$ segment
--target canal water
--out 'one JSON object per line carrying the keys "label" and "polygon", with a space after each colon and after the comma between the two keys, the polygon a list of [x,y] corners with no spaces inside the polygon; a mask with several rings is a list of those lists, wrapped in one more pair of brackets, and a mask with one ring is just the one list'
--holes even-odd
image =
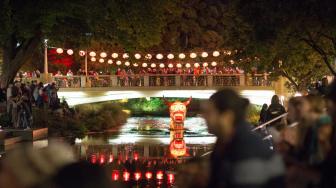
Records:
{"label": "canal water", "polygon": [[87,160],[94,164],[105,165],[109,170],[112,180],[133,185],[138,185],[141,187],[168,187],[173,186],[177,175],[178,168],[190,158],[203,156],[211,151],[212,146],[215,141],[215,137],[208,133],[204,119],[200,117],[188,117],[185,121],[183,130],[170,130],[170,119],[162,117],[131,117],[121,128],[118,132],[114,132],[90,135],[81,140],[77,140],[75,148],[77,153],[80,158]]}

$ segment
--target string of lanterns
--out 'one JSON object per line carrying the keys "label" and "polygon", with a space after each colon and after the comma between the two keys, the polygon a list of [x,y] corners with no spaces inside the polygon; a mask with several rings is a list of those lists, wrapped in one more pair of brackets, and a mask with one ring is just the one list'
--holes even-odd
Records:
{"label": "string of lanterns", "polygon": [[[192,60],[198,57],[207,58],[211,55],[214,57],[218,57],[221,55],[225,55],[229,56],[233,54],[233,52],[229,50],[218,51],[216,50],[211,53],[205,52],[198,53],[194,52],[188,53],[181,53],[175,54],[171,53],[164,55],[161,53],[154,54],[148,53],[142,56],[140,53],[136,53],[132,56],[137,60],[151,60],[154,56],[157,60],[161,60],[165,58],[169,60],[178,59],[182,60],[187,58],[187,54]],[[109,65],[114,63],[119,66],[123,64],[121,60],[118,60],[121,58],[125,60],[124,65],[127,66],[131,66],[131,63],[127,59],[131,58],[129,53],[119,53],[113,52],[110,58],[106,60]],[[98,54],[94,51],[90,51],[88,52],[81,50],[78,52],[79,56],[85,56],[87,52],[89,57],[90,55],[90,59],[93,63],[97,61],[100,63],[104,63],[108,55],[106,52],[100,52],[98,58]],[[211,63],[205,62],[200,65],[200,63],[193,63],[194,67],[199,67],[201,66],[206,67],[210,65],[213,66],[217,66],[217,61],[212,61]],[[74,51],[71,49],[56,48],[56,53],[61,54],[65,51],[69,55],[74,55]],[[150,63],[150,67],[154,68],[158,66],[156,63]],[[164,68],[166,65],[163,63],[158,64],[159,68]],[[191,67],[191,63],[186,63],[183,65],[187,68]],[[167,68],[173,68],[175,64],[169,63]],[[177,63],[176,65],[177,69],[182,67],[182,63]],[[149,66],[146,62],[142,63],[142,67],[147,67]],[[138,67],[140,65],[137,63],[132,64],[134,67]],[[234,64],[234,60],[230,60],[230,64]],[[234,51],[237,53],[237,50]],[[54,48],[56,47],[51,47]]]}

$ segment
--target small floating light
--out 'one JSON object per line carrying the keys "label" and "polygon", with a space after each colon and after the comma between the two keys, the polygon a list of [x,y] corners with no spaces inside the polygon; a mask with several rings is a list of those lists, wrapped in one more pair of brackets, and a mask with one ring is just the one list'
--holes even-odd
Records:
{"label": "small floating light", "polygon": [[118,58],[118,53],[112,53],[112,58]]}
{"label": "small floating light", "polygon": [[56,51],[58,54],[62,54],[63,53],[63,49],[61,48],[57,48]]}
{"label": "small floating light", "polygon": [[96,55],[97,54],[93,51],[92,51],[88,54],[92,57],[95,57]]}
{"label": "small floating light", "polygon": [[184,59],[186,57],[184,53],[180,53],[179,56],[180,59]]}
{"label": "small floating light", "polygon": [[68,55],[73,55],[73,53],[74,53],[72,49],[68,49],[67,52]]}

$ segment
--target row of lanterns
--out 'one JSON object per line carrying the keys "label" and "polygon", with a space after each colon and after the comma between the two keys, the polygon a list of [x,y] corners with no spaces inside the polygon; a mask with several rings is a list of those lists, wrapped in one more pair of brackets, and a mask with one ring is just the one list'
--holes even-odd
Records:
{"label": "row of lanterns", "polygon": [[[156,68],[157,66],[161,68],[165,68],[166,66],[164,63],[161,63],[157,65],[156,63],[151,63],[150,66],[152,68]],[[149,66],[150,65],[145,62],[140,65],[145,68]],[[201,64],[203,67],[207,67],[209,66],[209,63],[205,62]],[[178,68],[182,68],[183,66],[181,63],[177,63],[175,66]],[[129,66],[132,64],[128,61],[125,61],[124,64],[125,66]],[[217,66],[217,62],[215,61],[214,61],[210,63],[211,66]],[[186,68],[190,68],[192,65],[189,63],[187,63],[184,65]],[[200,67],[201,65],[200,63],[193,63],[194,67]],[[118,66],[122,65],[122,62],[119,60],[115,62]],[[167,66],[169,68],[173,68],[174,66],[174,64],[170,63]],[[113,64],[113,60],[112,61],[111,59],[107,60],[108,65],[109,64]],[[133,63],[134,68],[139,66],[139,63]],[[101,63],[103,63],[106,61],[103,59],[99,59],[100,64]],[[91,61],[95,62],[96,60],[97,59],[93,57],[92,56]],[[232,62],[231,63],[232,65]]]}
{"label": "row of lanterns", "polygon": [[[191,52],[190,54],[182,53],[177,54],[179,55],[175,55],[171,53],[167,54],[166,56],[160,53],[156,54],[155,57],[156,59],[161,60],[165,58],[169,59],[173,59],[178,57],[180,59],[185,59],[189,54],[189,57],[193,59],[199,56],[203,58],[207,58],[210,54],[208,52],[204,52],[200,53]],[[153,58],[152,54],[141,55],[140,53],[135,53],[133,58],[140,60],[141,58],[149,60]],[[213,51],[211,55],[214,57],[217,57],[221,55],[221,53],[225,55],[230,55],[233,53],[229,50],[225,50],[221,52],[219,51]],[[119,58],[127,59],[131,56],[127,53],[120,54],[116,53],[112,53],[111,56],[113,59]],[[97,53],[93,51],[92,51],[88,53],[88,55],[95,58],[97,57]],[[102,52],[98,55],[102,58],[105,58],[109,55],[105,52]],[[64,50],[61,48],[57,48],[56,51],[59,55],[60,54],[64,53]],[[66,52],[69,55],[73,55],[74,51],[71,49],[67,49]],[[81,56],[85,56],[86,52],[80,49],[79,54]]]}
{"label": "row of lanterns", "polygon": [[[133,173],[133,178],[131,177],[131,173],[128,171],[124,170],[121,175],[120,170],[112,170],[112,180],[115,181],[119,181],[121,180],[127,182],[131,180],[131,178],[136,181],[140,181],[141,179],[145,179],[148,181],[149,181],[155,178],[158,182],[159,180],[158,184],[162,184],[162,180],[166,179],[165,178],[165,174],[164,172],[160,170],[156,172],[155,177],[153,173],[154,172],[148,171],[144,173],[144,177],[142,176],[143,174],[139,171]],[[168,185],[169,184],[173,184],[175,181],[175,174],[171,172],[166,172],[166,177]],[[121,177],[122,175],[122,179]]]}

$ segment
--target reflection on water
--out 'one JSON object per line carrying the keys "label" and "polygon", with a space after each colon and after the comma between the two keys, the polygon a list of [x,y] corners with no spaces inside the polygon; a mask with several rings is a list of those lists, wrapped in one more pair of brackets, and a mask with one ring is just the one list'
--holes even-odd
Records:
{"label": "reflection on water", "polygon": [[211,146],[215,141],[215,137],[207,132],[207,128],[203,119],[199,117],[187,118],[184,123],[184,129],[176,130],[170,129],[170,118],[148,117],[145,118],[133,117],[128,119],[128,122],[123,126],[118,134],[114,133],[91,135],[85,139],[76,147],[79,156],[92,162],[106,165],[110,168],[112,175],[112,179],[116,181],[137,182],[147,183],[153,179],[155,185],[160,181],[162,185],[173,184],[176,167],[190,157],[195,157],[200,156],[211,150]]}

